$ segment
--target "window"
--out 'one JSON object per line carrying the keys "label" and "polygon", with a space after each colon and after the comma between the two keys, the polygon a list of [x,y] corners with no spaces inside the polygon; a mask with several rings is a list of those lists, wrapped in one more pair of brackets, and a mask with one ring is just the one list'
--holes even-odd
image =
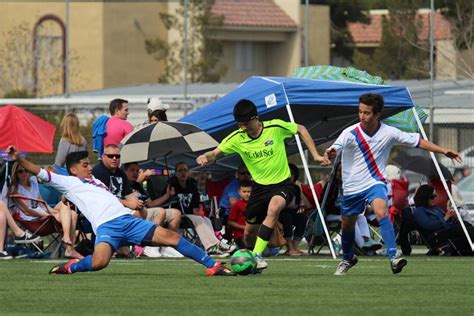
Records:
{"label": "window", "polygon": [[237,42],[235,46],[235,69],[238,71],[251,71],[255,70],[256,46],[254,42]]}

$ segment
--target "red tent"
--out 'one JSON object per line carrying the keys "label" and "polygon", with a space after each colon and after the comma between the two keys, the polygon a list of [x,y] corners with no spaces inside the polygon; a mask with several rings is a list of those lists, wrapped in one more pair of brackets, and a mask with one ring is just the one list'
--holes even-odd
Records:
{"label": "red tent", "polygon": [[0,148],[5,150],[10,145],[14,145],[19,151],[26,152],[38,152],[53,153],[53,140],[56,127],[33,114],[14,105],[7,105],[0,108]]}

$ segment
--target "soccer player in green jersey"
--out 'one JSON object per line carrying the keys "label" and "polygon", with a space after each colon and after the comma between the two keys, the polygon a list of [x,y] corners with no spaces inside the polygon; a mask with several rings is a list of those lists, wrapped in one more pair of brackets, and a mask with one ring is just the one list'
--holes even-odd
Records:
{"label": "soccer player in green jersey", "polygon": [[261,271],[268,266],[262,257],[262,252],[266,248],[278,219],[280,213],[298,192],[290,180],[290,173],[284,141],[297,133],[301,136],[312,156],[315,161],[324,165],[329,164],[329,160],[319,154],[311,136],[304,126],[276,119],[268,121],[260,121],[255,103],[244,99],[237,102],[233,110],[233,114],[239,128],[224,139],[215,149],[197,157],[196,162],[202,166],[215,159],[221,154],[227,155],[235,153],[239,154],[247,167],[255,183],[245,213],[247,220],[245,231],[245,239],[247,247],[255,242],[253,251],[257,260],[257,270]]}

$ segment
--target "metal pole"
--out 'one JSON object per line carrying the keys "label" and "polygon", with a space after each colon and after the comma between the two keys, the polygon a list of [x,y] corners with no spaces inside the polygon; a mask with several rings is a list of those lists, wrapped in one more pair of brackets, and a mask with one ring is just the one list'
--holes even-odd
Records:
{"label": "metal pole", "polygon": [[64,55],[65,53],[64,64],[64,92],[65,96],[69,96],[69,26],[70,22],[69,15],[69,0],[65,0],[65,25],[66,29],[65,36],[64,41],[65,39],[65,50]]}
{"label": "metal pole", "polygon": [[189,0],[184,0],[184,40],[183,57],[184,77],[184,98],[187,99],[187,83],[188,63],[187,59],[188,51],[188,8]]}
{"label": "metal pole", "polygon": [[305,17],[304,36],[304,42],[305,40],[304,47],[304,66],[307,67],[308,65],[308,55],[309,47],[308,49],[309,43],[309,12],[308,14],[309,8],[309,0],[306,0],[305,3]]}
{"label": "metal pole", "polygon": [[429,135],[429,139],[434,142],[434,98],[433,94],[434,76],[434,0],[431,0],[430,17],[430,74],[430,112]]}

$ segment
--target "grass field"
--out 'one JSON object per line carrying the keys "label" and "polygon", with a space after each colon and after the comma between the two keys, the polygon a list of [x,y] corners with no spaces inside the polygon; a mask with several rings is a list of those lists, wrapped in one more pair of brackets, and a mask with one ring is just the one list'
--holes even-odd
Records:
{"label": "grass field", "polygon": [[474,315],[474,258],[428,257],[420,255],[408,257],[409,264],[400,275],[392,275],[386,258],[360,258],[359,264],[343,277],[332,276],[338,262],[326,257],[316,257],[298,258],[278,257],[269,260],[269,268],[261,275],[212,278],[204,276],[204,268],[187,259],[152,259],[114,260],[107,269],[99,272],[68,275],[48,275],[49,268],[57,261],[47,260],[9,260],[0,262],[0,314],[122,314],[135,315],[150,314],[173,315],[282,315],[370,314],[389,315],[426,314],[445,314]]}

